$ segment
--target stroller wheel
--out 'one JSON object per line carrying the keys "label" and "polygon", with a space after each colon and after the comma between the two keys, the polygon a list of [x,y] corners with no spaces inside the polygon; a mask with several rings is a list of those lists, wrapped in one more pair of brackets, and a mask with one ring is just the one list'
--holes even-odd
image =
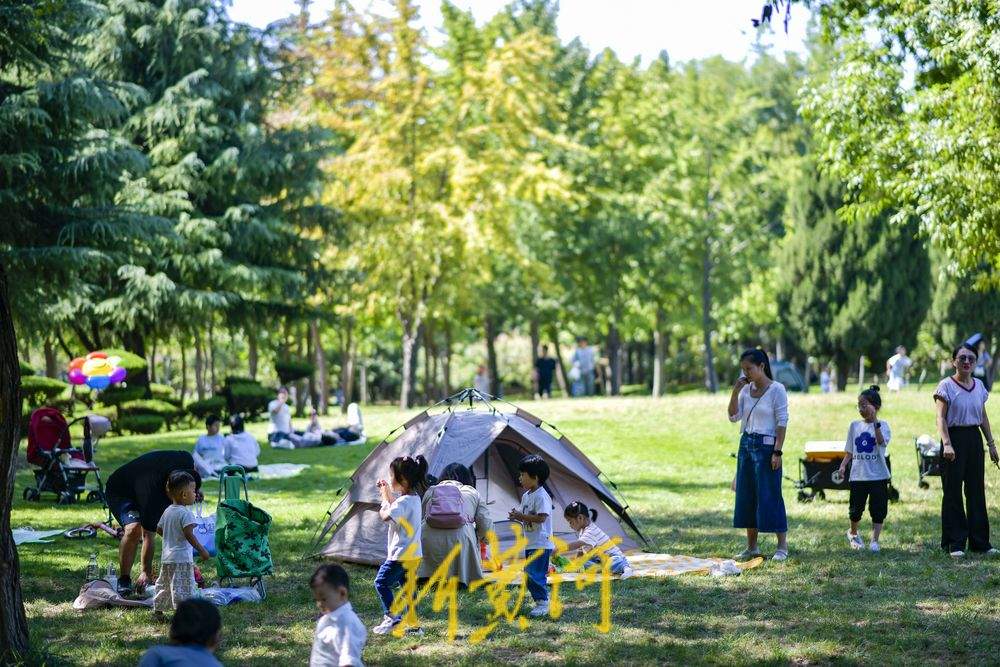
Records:
{"label": "stroller wheel", "polygon": [[65,505],[69,505],[74,503],[75,499],[74,494],[65,491],[60,493],[56,504]]}
{"label": "stroller wheel", "polygon": [[920,489],[929,489],[929,483],[921,479],[918,485]]}
{"label": "stroller wheel", "polygon": [[27,501],[36,501],[39,499],[39,495],[36,489],[32,487],[28,487],[24,489],[23,495],[23,499]]}
{"label": "stroller wheel", "polygon": [[86,503],[94,503],[103,502],[103,494],[99,491],[90,491],[86,498]]}
{"label": "stroller wheel", "polygon": [[801,503],[806,503],[810,502],[813,498],[811,495],[800,489],[797,496],[797,500]]}

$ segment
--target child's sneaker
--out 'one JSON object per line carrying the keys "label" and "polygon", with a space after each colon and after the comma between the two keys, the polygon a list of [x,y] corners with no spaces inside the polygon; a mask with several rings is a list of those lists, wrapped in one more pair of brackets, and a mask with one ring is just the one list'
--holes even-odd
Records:
{"label": "child's sneaker", "polygon": [[847,536],[849,543],[850,547],[855,550],[863,549],[865,545],[863,540],[859,534],[848,531]]}
{"label": "child's sneaker", "polygon": [[399,623],[401,619],[397,619],[385,614],[381,623],[371,629],[373,633],[379,635],[385,635],[390,633],[395,626]]}
{"label": "child's sneaker", "polygon": [[962,550],[957,550],[950,552],[950,554],[949,555],[953,558],[962,558],[965,556],[965,552]]}
{"label": "child's sneaker", "polygon": [[878,542],[873,540],[870,544],[870,549],[872,553],[879,553],[880,551],[880,546]]}
{"label": "child's sneaker", "polygon": [[635,572],[631,566],[626,566],[620,576],[621,579],[626,579],[634,576]]}
{"label": "child's sneaker", "polygon": [[538,617],[545,616],[549,614],[549,601],[544,601],[536,604],[529,612],[529,616]]}

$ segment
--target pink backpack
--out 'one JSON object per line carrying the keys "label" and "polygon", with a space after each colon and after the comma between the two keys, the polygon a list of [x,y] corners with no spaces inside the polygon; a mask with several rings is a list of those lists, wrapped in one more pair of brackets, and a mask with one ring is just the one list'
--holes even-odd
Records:
{"label": "pink backpack", "polygon": [[471,522],[464,514],[464,502],[459,488],[449,484],[443,484],[432,487],[429,491],[431,495],[425,519],[428,526],[441,529],[452,529],[459,528]]}

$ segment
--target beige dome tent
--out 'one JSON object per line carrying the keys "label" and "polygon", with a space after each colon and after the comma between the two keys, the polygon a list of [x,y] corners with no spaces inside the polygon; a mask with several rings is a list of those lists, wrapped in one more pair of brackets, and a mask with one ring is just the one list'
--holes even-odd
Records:
{"label": "beige dome tent", "polygon": [[314,556],[365,564],[380,564],[386,557],[387,527],[378,514],[380,502],[376,481],[389,475],[389,463],[396,457],[423,455],[428,461],[430,474],[438,476],[449,463],[457,462],[472,467],[480,494],[487,503],[501,544],[507,547],[514,543],[507,512],[519,504],[520,492],[517,487],[518,461],[526,454],[539,454],[549,463],[551,474],[546,486],[555,504],[552,514],[554,534],[567,542],[576,538],[563,516],[563,508],[576,499],[599,511],[597,523],[609,536],[619,536],[624,550],[637,549],[637,543],[624,527],[648,546],[648,542],[627,513],[627,507],[600,478],[601,471],[564,436],[558,438],[543,427],[541,420],[520,409],[510,412],[502,412],[491,398],[473,389],[465,389],[442,403],[447,406],[444,412],[434,415],[425,410],[402,426],[403,432],[393,440],[389,440],[398,428],[369,454],[352,476],[349,490],[328,516],[315,542]]}

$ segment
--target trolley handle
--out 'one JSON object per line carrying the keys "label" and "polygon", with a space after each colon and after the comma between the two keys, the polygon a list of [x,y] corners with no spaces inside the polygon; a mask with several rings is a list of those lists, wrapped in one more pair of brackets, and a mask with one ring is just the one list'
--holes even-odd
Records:
{"label": "trolley handle", "polygon": [[[222,503],[225,486],[226,477],[238,475],[241,477],[245,498],[249,501],[249,495],[247,485],[246,473],[244,467],[239,465],[228,465],[219,470],[219,487],[217,504]],[[226,497],[227,501],[230,498]]]}

